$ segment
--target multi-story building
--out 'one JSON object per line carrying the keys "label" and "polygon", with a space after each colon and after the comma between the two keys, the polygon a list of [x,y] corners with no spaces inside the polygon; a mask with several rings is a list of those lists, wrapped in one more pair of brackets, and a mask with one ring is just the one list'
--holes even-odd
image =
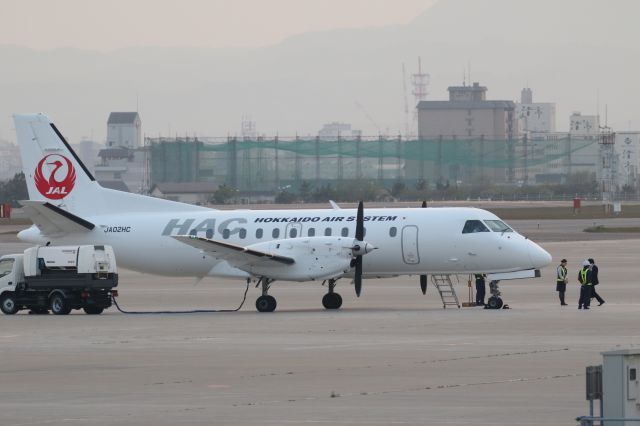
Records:
{"label": "multi-story building", "polygon": [[452,86],[448,88],[449,94],[449,101],[422,101],[417,105],[418,111],[418,130],[420,139],[432,139],[436,138],[459,139],[482,137],[491,140],[506,140],[515,138],[518,133],[518,125],[515,112],[515,103],[508,100],[486,100],[486,94],[487,88],[476,82],[471,86]]}
{"label": "multi-story building", "polygon": [[522,133],[527,133],[531,132],[538,133],[550,133],[556,131],[556,107],[555,103],[545,103],[533,102],[533,94],[531,88],[523,88],[521,94],[521,102],[516,104],[516,115],[519,121],[519,128]]}
{"label": "multi-story building", "polygon": [[107,147],[125,147],[130,149],[134,149],[142,147],[142,135],[140,115],[136,112],[112,112],[108,118],[107,127]]}

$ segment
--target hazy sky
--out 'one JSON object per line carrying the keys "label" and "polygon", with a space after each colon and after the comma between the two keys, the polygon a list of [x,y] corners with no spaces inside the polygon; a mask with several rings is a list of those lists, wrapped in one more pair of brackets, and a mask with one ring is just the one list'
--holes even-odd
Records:
{"label": "hazy sky", "polygon": [[636,25],[640,10],[639,0],[367,0],[0,0],[0,139],[14,140],[12,112],[43,112],[49,115],[73,142],[86,136],[101,142],[106,138],[106,121],[110,111],[140,111],[145,134],[216,136],[237,135],[243,115],[251,116],[261,134],[286,136],[315,135],[325,122],[342,121],[370,136],[403,133],[415,105],[408,76],[416,71],[418,56],[430,78],[428,100],[447,99],[447,86],[463,83],[463,70],[472,65],[473,79],[488,87],[487,99],[517,100],[524,85],[533,88],[535,101],[557,103],[557,130],[566,131],[571,111],[593,114],[607,112],[608,121],[617,131],[640,129],[637,101],[640,97],[640,26]]}
{"label": "hazy sky", "polygon": [[196,46],[219,47],[260,46],[277,43],[288,36],[311,31],[405,24],[425,10],[434,0],[179,0],[0,0],[0,44],[9,44],[44,49],[71,47],[95,50],[106,50],[136,46]]}

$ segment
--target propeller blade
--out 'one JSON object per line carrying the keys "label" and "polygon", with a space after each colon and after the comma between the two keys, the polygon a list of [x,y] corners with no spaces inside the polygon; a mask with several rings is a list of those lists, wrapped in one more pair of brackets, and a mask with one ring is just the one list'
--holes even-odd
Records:
{"label": "propeller blade", "polygon": [[426,294],[427,286],[427,275],[420,275],[420,287],[422,291],[423,295]]}
{"label": "propeller blade", "polygon": [[362,256],[357,256],[355,260],[355,273],[354,278],[355,290],[357,297],[359,297],[361,292],[362,282]]}
{"label": "propeller blade", "polygon": [[355,239],[359,241],[362,241],[364,237],[364,224],[363,203],[361,200],[358,205],[356,223]]}

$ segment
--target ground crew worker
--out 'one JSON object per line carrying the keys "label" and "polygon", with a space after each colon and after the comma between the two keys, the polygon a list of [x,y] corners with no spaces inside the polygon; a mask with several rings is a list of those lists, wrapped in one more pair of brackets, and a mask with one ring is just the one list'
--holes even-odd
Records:
{"label": "ground crew worker", "polygon": [[559,266],[557,268],[556,291],[558,292],[561,306],[566,306],[565,298],[566,286],[568,280],[567,275],[567,269],[566,267],[567,263],[567,259],[562,259]]}
{"label": "ground crew worker", "polygon": [[598,267],[595,263],[594,258],[589,258],[588,260],[590,264],[591,273],[592,279],[592,284],[593,284],[591,297],[596,298],[599,303],[598,307],[602,305],[606,302],[605,301],[596,291],[596,287],[599,283],[598,272]]}
{"label": "ground crew worker", "polygon": [[485,306],[484,300],[485,298],[485,293],[486,289],[485,282],[486,274],[475,274],[476,297],[476,306]]}
{"label": "ground crew worker", "polygon": [[582,269],[579,270],[578,275],[578,280],[581,285],[579,303],[578,309],[589,309],[592,288],[590,264],[588,260],[584,260]]}

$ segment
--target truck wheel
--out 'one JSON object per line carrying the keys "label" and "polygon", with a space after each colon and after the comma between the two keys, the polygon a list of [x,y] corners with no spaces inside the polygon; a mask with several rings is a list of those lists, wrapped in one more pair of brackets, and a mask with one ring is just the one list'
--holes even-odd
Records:
{"label": "truck wheel", "polygon": [[63,295],[59,294],[54,294],[50,300],[50,308],[53,314],[58,315],[65,315],[70,314],[71,308],[68,304]]}
{"label": "truck wheel", "polygon": [[83,307],[83,309],[87,315],[98,315],[102,313],[104,309],[104,308],[93,306]]}
{"label": "truck wheel", "polygon": [[0,308],[4,314],[9,315],[13,315],[19,311],[19,307],[16,302],[14,294],[5,294],[0,297]]}

